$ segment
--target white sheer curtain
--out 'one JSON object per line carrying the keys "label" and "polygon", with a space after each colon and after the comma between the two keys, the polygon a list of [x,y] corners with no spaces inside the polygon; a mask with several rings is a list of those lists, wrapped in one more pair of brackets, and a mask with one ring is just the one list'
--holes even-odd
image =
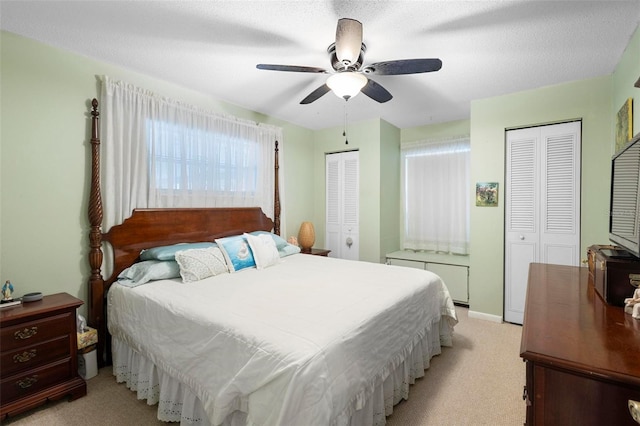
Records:
{"label": "white sheer curtain", "polygon": [[131,215],[133,208],[166,207],[261,207],[270,218],[274,214],[274,149],[276,139],[282,153],[282,129],[208,111],[157,95],[151,92],[105,76],[103,80],[101,101],[103,193],[104,203],[104,229],[108,229]]}
{"label": "white sheer curtain", "polygon": [[461,254],[468,254],[469,242],[470,184],[470,144],[468,136],[437,141],[422,141],[403,144],[401,148],[402,196],[404,223],[403,249],[425,250]]}

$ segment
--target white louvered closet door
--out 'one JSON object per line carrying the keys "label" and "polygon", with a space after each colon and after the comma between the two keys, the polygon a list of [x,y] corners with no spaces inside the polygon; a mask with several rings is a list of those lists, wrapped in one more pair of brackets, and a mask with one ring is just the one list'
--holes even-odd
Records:
{"label": "white louvered closet door", "polygon": [[506,145],[505,240],[505,286],[504,317],[505,321],[522,324],[526,294],[529,264],[535,262],[578,266],[580,261],[580,168],[581,122],[571,122],[554,125],[508,131]]}
{"label": "white louvered closet door", "polygon": [[327,249],[332,250],[328,256],[354,260],[359,260],[359,151],[354,151],[326,155],[326,233],[325,244]]}

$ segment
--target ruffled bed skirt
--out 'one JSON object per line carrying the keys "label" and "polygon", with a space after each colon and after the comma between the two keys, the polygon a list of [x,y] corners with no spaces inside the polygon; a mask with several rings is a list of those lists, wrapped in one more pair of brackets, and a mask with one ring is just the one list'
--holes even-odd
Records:
{"label": "ruffled bed skirt", "polygon": [[[441,346],[451,346],[452,325],[446,319],[431,325],[415,338],[410,347],[400,349],[398,354],[371,383],[370,388],[365,390],[351,402],[345,413],[341,413],[334,421],[334,426],[345,426],[384,425],[388,416],[393,413],[393,407],[403,399],[408,399],[410,385],[418,378],[423,377],[432,357],[441,353]],[[112,337],[113,371],[118,383],[125,382],[129,389],[136,392],[138,399],[146,400],[149,405],[158,404],[158,419],[167,422],[179,422],[183,425],[211,426],[200,399],[191,390],[158,367],[146,357],[138,353],[117,337]],[[248,424],[246,414],[240,411],[236,411],[225,419],[223,426],[239,426]]]}

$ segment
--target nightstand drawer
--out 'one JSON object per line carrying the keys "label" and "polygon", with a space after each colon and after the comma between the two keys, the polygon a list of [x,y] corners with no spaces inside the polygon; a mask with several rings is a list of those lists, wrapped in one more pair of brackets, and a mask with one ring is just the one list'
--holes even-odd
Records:
{"label": "nightstand drawer", "polygon": [[[70,319],[73,313],[67,312],[58,315],[33,321],[10,327],[3,328],[0,337],[0,341],[3,352],[24,347],[49,340],[56,337],[68,335]],[[75,319],[71,320],[75,323]]]}
{"label": "nightstand drawer", "polygon": [[0,385],[0,392],[2,395],[2,403],[5,404],[27,395],[31,395],[39,391],[61,382],[61,378],[70,379],[74,376],[71,370],[72,360],[70,357],[54,363],[30,370],[28,373],[18,374],[3,379]]}
{"label": "nightstand drawer", "polygon": [[2,370],[2,376],[5,377],[26,369],[32,368],[66,357],[70,356],[70,350],[69,335],[58,337],[48,341],[34,345],[26,346],[15,350],[2,352],[0,356],[0,366]]}

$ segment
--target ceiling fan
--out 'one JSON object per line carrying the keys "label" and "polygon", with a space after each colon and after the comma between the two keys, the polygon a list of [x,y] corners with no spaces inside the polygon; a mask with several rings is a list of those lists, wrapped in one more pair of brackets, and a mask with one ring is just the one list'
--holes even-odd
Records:
{"label": "ceiling fan", "polygon": [[[399,75],[423,73],[437,71],[442,67],[441,59],[412,59],[385,61],[371,64],[363,67],[363,60],[366,47],[362,40],[362,23],[356,20],[347,18],[338,19],[336,34],[336,40],[327,49],[333,71],[325,83],[312,92],[299,103],[304,104],[309,104],[315,101],[331,90],[338,96],[347,100],[361,92],[379,103],[383,103],[392,99],[392,95],[378,83],[368,78],[367,75]],[[257,64],[257,69],[266,70],[326,74],[330,72],[322,68],[305,66],[267,64]]]}

